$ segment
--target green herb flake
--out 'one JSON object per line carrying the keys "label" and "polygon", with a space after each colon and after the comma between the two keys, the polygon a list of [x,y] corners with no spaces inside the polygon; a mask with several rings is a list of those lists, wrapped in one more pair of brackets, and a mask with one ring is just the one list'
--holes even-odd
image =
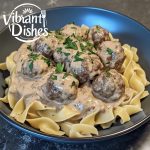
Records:
{"label": "green herb flake", "polygon": [[28,55],[31,61],[34,61],[38,59],[39,55],[40,54],[38,54],[31,53]]}
{"label": "green herb flake", "polygon": [[107,48],[107,52],[110,56],[111,55],[113,54],[113,50],[109,48]]}
{"label": "green herb flake", "polygon": [[58,73],[62,73],[64,68],[64,64],[58,63],[57,62],[55,72]]}
{"label": "green herb flake", "polygon": [[33,65],[34,61],[38,59],[39,55],[39,54],[30,53],[28,56],[29,56],[29,62],[30,60],[29,68],[31,72],[33,68]]}
{"label": "green herb flake", "polygon": [[62,49],[63,48],[59,47],[55,49],[57,50],[56,51],[60,53],[62,53]]}
{"label": "green herb flake", "polygon": [[27,48],[29,51],[33,51],[31,45],[28,45]]}
{"label": "green herb flake", "polygon": [[71,85],[71,89],[73,86],[76,86],[76,84],[74,80]]}
{"label": "green herb flake", "polygon": [[63,35],[61,34],[61,30],[56,30],[55,33],[55,37],[59,39],[59,40],[63,40]]}
{"label": "green herb flake", "polygon": [[82,44],[84,43],[80,43],[80,47],[83,52],[85,50],[85,46]]}
{"label": "green herb flake", "polygon": [[64,44],[66,49],[71,49],[78,50],[77,44],[74,42],[73,41],[70,37],[67,37],[64,43],[62,44]]}
{"label": "green herb flake", "polygon": [[44,61],[48,66],[49,67],[51,63],[49,59],[45,57],[42,57],[42,58]]}
{"label": "green herb flake", "polygon": [[74,57],[75,61],[74,59],[74,62],[83,61],[85,59],[79,57],[81,56],[79,55],[83,54],[81,52],[77,52],[75,56]]}
{"label": "green herb flake", "polygon": [[100,30],[100,26],[96,25],[96,29],[99,30]]}
{"label": "green herb flake", "polygon": [[94,45],[88,41],[86,42],[87,44],[87,49],[90,50],[88,49],[93,49]]}
{"label": "green herb flake", "polygon": [[89,54],[93,54],[97,55],[97,53],[91,50],[90,49],[88,54],[91,55]]}
{"label": "green herb flake", "polygon": [[33,68],[33,61],[30,61],[29,68],[31,72]]}
{"label": "green herb flake", "polygon": [[65,73],[63,77],[63,79],[64,79],[70,74],[66,72]]}
{"label": "green herb flake", "polygon": [[70,54],[70,53],[64,52],[64,54],[67,58]]}
{"label": "green herb flake", "polygon": [[57,76],[55,75],[51,75],[51,79],[53,80],[57,80]]}

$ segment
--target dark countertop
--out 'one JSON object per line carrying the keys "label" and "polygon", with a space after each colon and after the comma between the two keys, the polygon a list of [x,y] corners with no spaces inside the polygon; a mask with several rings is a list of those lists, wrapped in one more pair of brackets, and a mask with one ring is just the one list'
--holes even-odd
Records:
{"label": "dark countertop", "polygon": [[[4,120],[0,117],[0,150],[21,150],[34,149],[39,150],[37,149],[47,150],[51,149],[52,150],[72,150],[70,149],[77,150],[86,150],[84,149],[93,150],[150,150],[150,120],[149,122],[138,129],[126,135],[107,141],[105,141],[97,143],[92,143],[75,145],[69,144],[63,144],[53,143],[45,141],[38,139],[15,128],[10,125]],[[14,7],[24,2],[30,2],[35,4],[39,6],[43,9],[45,9],[51,7],[71,5],[82,5],[99,7],[114,10],[120,12],[129,16],[137,20],[143,24],[147,27],[150,28],[150,18],[149,20],[150,12],[150,0],[41,0],[43,1],[37,0],[28,0],[24,1],[18,0],[0,0],[0,31],[4,26],[4,25],[2,17],[2,12],[9,14]]]}

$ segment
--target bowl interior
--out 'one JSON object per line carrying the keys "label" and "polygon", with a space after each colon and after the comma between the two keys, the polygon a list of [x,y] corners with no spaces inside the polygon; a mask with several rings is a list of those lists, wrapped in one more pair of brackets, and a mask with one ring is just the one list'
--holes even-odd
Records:
{"label": "bowl interior", "polygon": [[[138,48],[138,54],[140,58],[139,62],[146,72],[147,77],[150,82],[150,58],[149,60],[150,53],[150,32],[144,27],[140,24],[133,20],[127,17],[111,11],[96,8],[84,7],[63,7],[61,8],[56,8],[47,10],[47,22],[49,30],[57,29],[60,28],[68,23],[73,22],[78,25],[86,24],[90,27],[95,25],[99,25],[105,28],[112,33],[115,38],[119,38],[122,44],[129,44]],[[133,115],[128,123],[122,125],[118,123],[118,124],[112,126],[110,129],[100,130],[100,136],[95,138],[90,138],[94,140],[99,139],[97,140],[113,137],[123,133],[127,131],[127,130],[131,130],[149,118],[150,114],[150,108],[149,110],[150,102],[150,95],[142,101],[142,105],[143,111],[137,114]],[[5,61],[6,56],[10,54],[13,51],[18,49],[22,42],[17,41],[14,37],[12,37],[10,32],[7,28],[1,32],[0,37],[0,43],[1,47],[0,48],[1,52],[0,58],[1,62]],[[32,128],[27,125],[22,125],[18,123],[7,118],[11,110],[6,104],[0,103],[1,115],[8,121],[12,124],[19,128],[31,133],[34,132],[33,134],[49,140],[56,139],[61,141],[65,140],[66,141],[71,139],[67,138],[53,136],[48,136]],[[4,96],[4,81],[3,76],[7,76],[8,72],[0,72],[0,96]],[[146,90],[150,91],[150,85]],[[74,139],[75,142],[80,140]],[[84,138],[87,140],[89,138]]]}

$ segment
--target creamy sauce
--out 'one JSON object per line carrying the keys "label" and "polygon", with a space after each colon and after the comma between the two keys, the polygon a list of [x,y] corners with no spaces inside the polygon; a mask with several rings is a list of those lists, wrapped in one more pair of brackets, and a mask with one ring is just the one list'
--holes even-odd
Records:
{"label": "creamy sauce", "polygon": [[[11,82],[9,92],[15,96],[17,101],[21,98],[24,97],[25,104],[28,105],[33,101],[37,100],[48,106],[54,106],[59,109],[63,108],[63,104],[51,99],[46,96],[45,91],[47,90],[45,85],[48,81],[55,69],[55,66],[49,66],[45,63],[43,59],[38,59],[34,60],[34,64],[31,64],[31,60],[28,58],[31,52],[27,49],[28,45],[23,43],[14,57],[14,61],[16,64],[16,68],[11,77]],[[54,84],[59,85],[58,89],[61,90],[67,91],[71,93],[76,93],[76,98],[66,105],[70,105],[73,106],[83,114],[83,113],[92,109],[98,108],[103,111],[110,107],[115,107],[121,104],[127,97],[127,93],[124,93],[120,99],[112,103],[106,103],[99,99],[93,96],[92,92],[91,83],[87,82],[79,87],[77,87],[78,83],[77,79],[72,79],[74,78],[69,76],[64,79],[63,80],[63,76],[57,77],[57,81],[54,81]],[[98,70],[103,68],[103,64],[99,60],[97,55],[89,56],[86,54],[82,54],[81,57],[87,59],[86,64],[84,64],[88,66],[89,76],[90,81],[97,74],[99,74],[100,70]],[[71,63],[71,68],[66,62],[66,69],[70,73],[70,68],[81,72],[83,70],[80,70],[83,62],[81,61],[76,62],[72,61],[74,55],[78,51],[70,50],[71,54],[68,58]],[[51,45],[53,50],[61,46],[63,53],[69,52],[62,43],[58,43],[58,42],[53,35],[51,42],[49,43],[47,38],[45,43]],[[55,62],[62,62],[66,60],[65,56],[54,51]],[[76,30],[74,25],[70,26],[65,26],[63,32],[70,36],[75,29]],[[75,32],[75,34],[84,35],[88,29],[83,26],[83,30],[76,28],[80,31]],[[76,81],[76,86],[70,88],[72,81]],[[90,61],[91,57],[96,61],[94,65]],[[81,51],[80,47],[77,41],[78,50]],[[62,99],[66,96],[62,94]],[[97,66],[100,67],[97,70]],[[30,71],[32,66],[32,72]],[[33,65],[31,66],[29,68],[29,65]],[[61,82],[61,84],[58,83]]]}

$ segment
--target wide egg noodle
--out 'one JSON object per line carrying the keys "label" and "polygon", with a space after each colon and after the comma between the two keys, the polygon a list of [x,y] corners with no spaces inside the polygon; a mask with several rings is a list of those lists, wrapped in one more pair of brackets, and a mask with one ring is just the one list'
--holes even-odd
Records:
{"label": "wide egg noodle", "polygon": [[111,107],[107,109],[103,112],[100,112],[96,115],[95,122],[96,125],[100,124],[104,124],[114,120],[115,118],[113,111],[113,108]]}
{"label": "wide egg noodle", "polygon": [[5,102],[3,103],[8,103],[8,99],[7,94],[5,97],[1,98],[0,97],[0,101]]}
{"label": "wide egg noodle", "polygon": [[98,135],[98,131],[93,125],[83,124],[75,124],[67,122],[65,122],[60,125],[62,130],[67,134],[65,135],[67,135],[72,138],[76,138],[74,137],[78,138],[87,137],[92,137],[92,135]]}
{"label": "wide egg noodle", "polygon": [[134,98],[130,98],[129,102],[128,100],[129,105],[125,105],[115,108],[114,113],[117,118],[118,116],[122,119],[120,121],[122,124],[130,120],[130,115],[132,115],[141,111],[142,111],[141,106],[141,99],[149,95],[148,91],[144,91],[145,89],[145,85],[146,87],[149,83],[146,78],[145,72],[144,71],[138,63],[137,65],[137,63],[139,59],[137,55],[137,49],[133,47],[128,46],[130,45],[125,44],[124,46],[123,44],[124,53],[125,51],[126,58],[122,66],[122,70],[124,71],[123,76],[124,76],[123,78],[125,81],[126,86],[127,86],[136,91],[136,96],[135,93],[131,96]]}
{"label": "wide egg noodle", "polygon": [[94,127],[95,123],[95,118],[97,114],[100,110],[101,109],[97,109],[93,111],[88,114],[87,116],[83,117],[81,121],[79,122],[82,124],[84,124],[93,125]]}
{"label": "wide egg noodle", "polygon": [[28,113],[30,114],[28,115],[32,114],[37,115],[35,112],[39,110],[49,109],[44,106],[46,105],[44,105],[39,101],[32,101],[27,107],[24,102],[24,98],[22,97],[16,104],[13,110],[10,115],[10,116],[15,118],[18,122],[23,123],[24,123],[27,117]]}
{"label": "wide egg noodle", "polygon": [[11,53],[6,59],[6,64],[7,68],[10,73],[11,74],[15,68],[16,66],[16,62],[15,64],[13,57],[14,59],[14,57],[17,52],[18,51],[15,51]]}
{"label": "wide egg noodle", "polygon": [[55,110],[55,111],[46,110],[38,111],[38,114],[42,117],[46,117],[50,118],[56,122],[60,122],[70,119],[75,116],[79,115],[81,113],[78,111],[73,107],[64,105],[62,109],[59,111]]}
{"label": "wide egg noodle", "polygon": [[64,135],[64,132],[60,131],[60,127],[59,126],[56,122],[49,118],[45,117],[39,117],[41,118],[30,119],[26,119],[27,122],[33,127],[40,130],[41,131],[47,134],[58,135]]}

